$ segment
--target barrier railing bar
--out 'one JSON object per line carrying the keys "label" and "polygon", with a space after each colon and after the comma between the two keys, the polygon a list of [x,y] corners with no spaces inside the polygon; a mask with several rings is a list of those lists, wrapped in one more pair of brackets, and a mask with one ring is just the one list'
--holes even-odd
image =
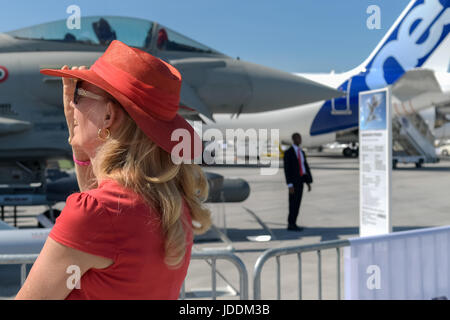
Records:
{"label": "barrier railing bar", "polygon": [[337,299],[340,300],[341,300],[341,292],[340,288],[341,280],[341,276],[340,259],[340,248],[338,247],[336,248],[337,254]]}
{"label": "barrier railing bar", "polygon": [[19,264],[32,264],[37,259],[38,255],[39,254],[0,254],[0,265]]}
{"label": "barrier railing bar", "polygon": [[182,286],[181,291],[181,295],[180,299],[183,300],[185,300],[186,296],[185,289],[185,282],[184,280]]}
{"label": "barrier railing bar", "polygon": [[318,260],[318,299],[321,300],[322,300],[322,283],[321,266],[321,251],[319,250],[317,250]]}
{"label": "barrier railing bar", "polygon": [[302,300],[302,272],[301,257],[301,253],[299,253],[297,254],[298,260],[298,272],[299,290],[299,300]]}
{"label": "barrier railing bar", "polygon": [[216,300],[216,261],[213,257],[211,260],[211,267],[212,285],[212,300]]}
{"label": "barrier railing bar", "polygon": [[281,298],[281,280],[280,273],[281,269],[280,260],[280,256],[276,256],[277,270],[277,300],[280,300]]}
{"label": "barrier railing bar", "polygon": [[22,287],[26,279],[26,268],[27,264],[21,264],[21,287]]}

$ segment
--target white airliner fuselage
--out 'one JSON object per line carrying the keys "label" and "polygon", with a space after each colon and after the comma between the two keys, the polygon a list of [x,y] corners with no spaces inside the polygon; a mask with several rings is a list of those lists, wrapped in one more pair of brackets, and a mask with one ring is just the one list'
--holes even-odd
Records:
{"label": "white airliner fuselage", "polygon": [[448,69],[450,58],[450,37],[448,29],[450,22],[450,14],[449,1],[443,3],[437,0],[416,1],[412,0],[366,60],[354,69],[343,73],[297,73],[295,74],[314,81],[340,90],[346,93],[344,97],[273,111],[235,115],[214,113],[216,124],[204,118],[207,128],[216,128],[222,131],[225,137],[225,129],[278,129],[280,142],[290,144],[292,134],[298,131],[302,136],[302,144],[306,147],[314,147],[336,141],[337,133],[358,128],[358,92],[383,88],[390,85],[392,92],[392,116],[403,116],[429,108],[450,104],[450,76]]}

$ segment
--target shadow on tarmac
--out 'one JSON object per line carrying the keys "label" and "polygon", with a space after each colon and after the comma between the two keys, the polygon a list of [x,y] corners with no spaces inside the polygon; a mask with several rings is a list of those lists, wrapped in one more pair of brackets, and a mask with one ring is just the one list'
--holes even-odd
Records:
{"label": "shadow on tarmac", "polygon": [[[304,229],[301,231],[290,231],[285,228],[272,228],[270,229],[275,236],[277,241],[302,239],[308,237],[321,237],[320,242],[327,241],[337,240],[349,237],[359,237],[359,227],[308,227],[300,226]],[[228,238],[233,242],[245,242],[249,241],[247,237],[267,234],[263,229],[242,229],[230,228],[226,230]],[[427,228],[430,226],[423,226],[419,227],[415,226],[401,226],[397,227],[393,227],[393,232],[407,231],[417,229]]]}
{"label": "shadow on tarmac", "polygon": [[357,167],[336,167],[338,166],[333,167],[329,166],[318,166],[310,165],[311,170],[332,170],[343,171],[341,170],[348,171],[357,171],[360,169]]}
{"label": "shadow on tarmac", "polygon": [[429,172],[436,171],[450,171],[450,166],[438,166],[428,167],[424,166],[420,168],[416,168],[415,166],[410,166],[412,167],[398,167],[394,170],[397,171],[416,171],[414,172],[421,171]]}

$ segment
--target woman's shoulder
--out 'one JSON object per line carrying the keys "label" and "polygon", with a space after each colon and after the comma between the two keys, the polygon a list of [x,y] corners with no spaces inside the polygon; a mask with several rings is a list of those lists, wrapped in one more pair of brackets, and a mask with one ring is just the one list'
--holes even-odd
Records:
{"label": "woman's shoulder", "polygon": [[98,211],[98,210],[101,206],[101,205],[94,195],[87,192],[77,192],[68,196],[66,200],[66,204],[65,207],[66,211],[71,208],[81,210],[79,209],[83,209],[83,211]]}
{"label": "woman's shoulder", "polygon": [[87,195],[97,200],[100,205],[105,209],[111,213],[119,213],[126,209],[133,210],[139,208],[146,205],[142,197],[137,194],[132,190],[124,187],[118,182],[112,179],[106,179],[99,181],[97,188],[85,191]]}

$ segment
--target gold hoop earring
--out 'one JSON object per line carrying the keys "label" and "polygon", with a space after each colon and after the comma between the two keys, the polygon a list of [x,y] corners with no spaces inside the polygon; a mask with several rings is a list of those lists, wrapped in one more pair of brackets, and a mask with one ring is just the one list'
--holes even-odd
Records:
{"label": "gold hoop earring", "polygon": [[107,128],[104,129],[106,132],[106,137],[105,137],[101,135],[103,129],[101,129],[101,127],[98,131],[98,138],[104,141],[105,141],[110,137],[111,133],[109,129]]}

